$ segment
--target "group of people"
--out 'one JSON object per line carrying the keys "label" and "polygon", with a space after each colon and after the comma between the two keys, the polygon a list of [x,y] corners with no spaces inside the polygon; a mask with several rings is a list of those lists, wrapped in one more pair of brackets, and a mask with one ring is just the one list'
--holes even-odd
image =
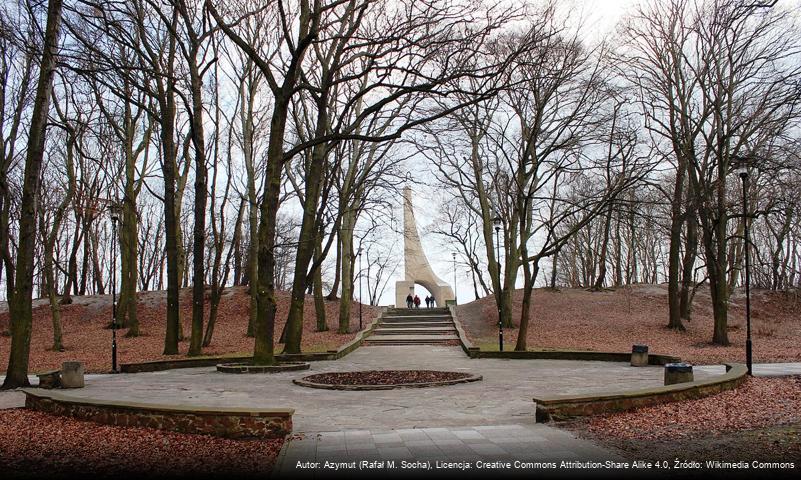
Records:
{"label": "group of people", "polygon": [[[413,297],[411,293],[406,297],[407,308],[420,308],[421,301],[418,295],[415,294]],[[436,301],[433,295],[429,296],[427,295],[424,300],[427,308],[432,308],[436,306]]]}

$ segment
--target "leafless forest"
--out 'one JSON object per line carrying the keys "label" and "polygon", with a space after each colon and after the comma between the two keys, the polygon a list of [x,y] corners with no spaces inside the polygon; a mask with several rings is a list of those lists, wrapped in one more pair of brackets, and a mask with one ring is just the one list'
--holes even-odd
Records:
{"label": "leafless forest", "polygon": [[[285,353],[300,353],[305,294],[314,294],[318,328],[348,331],[355,276],[363,276],[371,304],[376,302],[402,264],[398,193],[413,170],[438,191],[434,234],[453,250],[477,297],[494,295],[504,323],[512,327],[511,294],[522,284],[524,298],[516,348],[524,350],[534,286],[601,288],[668,282],[669,300],[664,323],[679,330],[692,314],[692,297],[702,285],[711,292],[715,323],[710,342],[726,345],[728,295],[744,283],[746,252],[750,253],[752,286],[765,289],[797,289],[801,284],[801,35],[797,2],[744,0],[645,0],[625,13],[610,36],[593,35],[593,26],[556,1],[430,0],[8,0],[0,8],[0,253],[0,284],[9,305],[12,346],[4,388],[27,384],[32,298],[49,298],[56,349],[61,343],[59,308],[75,295],[118,293],[117,323],[131,336],[138,335],[136,292],[167,290],[165,355],[179,352],[179,289],[192,287],[190,354],[199,355],[211,341],[223,287],[248,284],[251,298],[249,334],[254,337],[254,362],[271,364],[279,337]],[[292,291],[286,329],[275,331],[276,290]],[[341,298],[339,318],[325,318],[324,299]]]}

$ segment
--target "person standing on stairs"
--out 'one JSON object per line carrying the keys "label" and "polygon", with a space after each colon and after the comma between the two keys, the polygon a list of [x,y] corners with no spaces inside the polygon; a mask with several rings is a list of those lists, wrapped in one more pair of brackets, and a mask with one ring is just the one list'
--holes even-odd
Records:
{"label": "person standing on stairs", "polygon": [[407,295],[406,300],[407,308],[410,309],[412,308],[413,302],[413,298],[411,294],[411,293]]}
{"label": "person standing on stairs", "polygon": [[433,294],[430,297],[430,308],[434,308],[436,307],[435,298]]}
{"label": "person standing on stairs", "polygon": [[424,300],[427,308],[430,308],[430,297],[427,295]]}
{"label": "person standing on stairs", "polygon": [[416,309],[419,309],[421,301],[418,295],[415,295],[414,298],[414,304]]}

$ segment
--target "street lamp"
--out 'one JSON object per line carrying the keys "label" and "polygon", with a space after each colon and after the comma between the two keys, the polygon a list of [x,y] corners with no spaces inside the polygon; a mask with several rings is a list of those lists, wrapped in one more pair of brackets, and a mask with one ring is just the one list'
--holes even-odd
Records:
{"label": "street lamp", "polygon": [[[502,220],[500,216],[497,216],[492,219],[496,235],[496,263],[498,274],[498,282],[499,290],[501,284],[500,271],[499,234],[502,224]],[[501,298],[497,297],[498,313],[499,341],[499,351],[503,352],[503,323],[501,313]]]}
{"label": "street lamp", "polygon": [[361,332],[362,328],[362,303],[363,305],[362,296],[362,250],[361,245],[358,249],[357,254],[359,258],[359,329]]}
{"label": "street lamp", "polygon": [[[111,272],[112,308],[112,373],[117,373],[117,340],[116,332],[118,327],[117,320],[116,282],[116,252],[112,249]],[[113,202],[109,207],[110,217],[112,224],[112,248],[116,249],[117,223],[120,219],[121,213],[121,208],[118,202]]]}
{"label": "street lamp", "polygon": [[456,252],[452,252],[453,266],[453,274],[454,278],[453,282],[454,304],[458,304],[456,290],[457,287],[456,282]]}
{"label": "street lamp", "polygon": [[750,295],[750,253],[749,216],[748,211],[747,194],[749,178],[748,165],[745,161],[741,161],[736,170],[742,182],[742,192],[743,204],[742,211],[744,226],[745,281],[746,301],[746,362],[748,375],[752,375],[752,351],[751,328]]}

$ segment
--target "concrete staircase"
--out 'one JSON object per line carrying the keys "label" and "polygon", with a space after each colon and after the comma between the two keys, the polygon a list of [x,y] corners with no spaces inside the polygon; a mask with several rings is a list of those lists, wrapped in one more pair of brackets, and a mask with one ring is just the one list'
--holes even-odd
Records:
{"label": "concrete staircase", "polygon": [[365,339],[364,346],[388,345],[437,345],[452,344],[459,339],[449,310],[442,308],[422,308],[418,309],[390,308],[384,314],[370,336]]}

